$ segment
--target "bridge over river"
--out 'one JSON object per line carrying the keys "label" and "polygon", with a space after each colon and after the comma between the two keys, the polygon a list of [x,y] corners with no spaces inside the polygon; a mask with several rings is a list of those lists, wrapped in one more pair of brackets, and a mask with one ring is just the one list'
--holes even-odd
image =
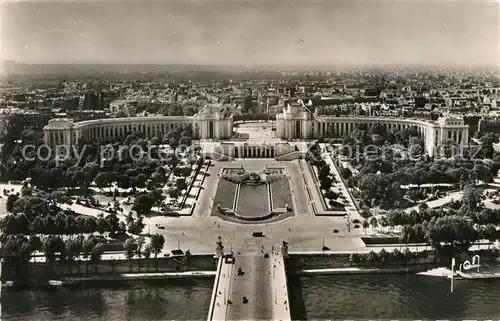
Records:
{"label": "bridge over river", "polygon": [[[259,253],[252,253],[234,256],[234,264],[226,262],[225,258],[220,257],[208,316],[207,321],[218,320],[291,320],[284,262],[282,255],[271,254],[268,258]],[[237,270],[240,266],[243,272],[240,276]],[[247,302],[243,303],[243,297],[247,298]]]}

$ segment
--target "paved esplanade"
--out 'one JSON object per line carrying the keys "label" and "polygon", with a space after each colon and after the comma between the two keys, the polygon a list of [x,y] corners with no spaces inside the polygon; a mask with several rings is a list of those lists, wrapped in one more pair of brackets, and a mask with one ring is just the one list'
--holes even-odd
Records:
{"label": "paved esplanade", "polygon": [[[291,320],[290,313],[285,271],[283,263],[283,258],[279,255],[271,255],[267,257],[254,253],[246,255],[236,255],[234,264],[222,264],[220,274],[214,285],[216,289],[216,294],[212,299],[208,320]],[[240,267],[243,273],[237,273]]]}

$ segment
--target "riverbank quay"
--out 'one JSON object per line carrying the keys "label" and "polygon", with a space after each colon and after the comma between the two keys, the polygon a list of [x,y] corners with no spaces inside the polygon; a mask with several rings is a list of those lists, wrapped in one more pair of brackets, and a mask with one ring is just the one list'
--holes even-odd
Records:
{"label": "riverbank quay", "polygon": [[154,273],[130,273],[115,275],[91,276],[71,277],[63,278],[59,280],[50,280],[48,284],[55,285],[70,285],[86,283],[106,282],[115,281],[120,282],[142,280],[140,281],[151,280],[180,279],[191,278],[211,278],[215,277],[216,273],[215,271],[189,271],[185,272],[176,272]]}
{"label": "riverbank quay", "polygon": [[211,273],[210,278],[215,276],[217,260],[210,254],[185,256],[171,257],[120,259],[110,259],[93,262],[87,260],[44,262],[34,262],[18,264],[12,263],[2,263],[2,272],[1,279],[3,283],[12,283],[18,286],[46,286],[50,280],[80,280],[80,282],[99,280],[107,281],[120,280],[145,279],[172,278],[186,276],[203,276]]}
{"label": "riverbank quay", "polygon": [[[285,261],[286,269],[287,274],[309,275],[320,274],[332,274],[336,275],[349,274],[382,274],[415,273],[424,272],[430,269],[444,266],[449,267],[451,263],[451,258],[446,256],[436,256],[433,251],[423,251],[415,253],[400,251],[392,252],[373,252],[365,254],[351,253],[344,252],[340,253],[325,253],[309,252],[299,253],[295,252],[288,257]],[[458,262],[469,260],[475,255],[480,255],[482,263],[496,265],[500,263],[499,258],[490,251],[485,250],[478,252],[473,252],[456,258]]]}
{"label": "riverbank quay", "polygon": [[434,265],[415,265],[404,267],[403,266],[397,267],[381,267],[375,268],[361,267],[341,268],[319,269],[311,269],[292,272],[296,275],[302,276],[325,275],[342,275],[365,274],[413,274],[426,271],[436,266]]}
{"label": "riverbank quay", "polygon": [[29,289],[42,290],[53,290],[59,288],[81,289],[82,288],[112,288],[118,286],[134,286],[143,284],[152,285],[164,285],[189,284],[196,285],[197,281],[205,279],[213,280],[216,273],[215,271],[200,271],[190,272],[144,273],[138,273],[114,275],[107,275],[90,277],[71,277],[54,280],[45,281],[39,280],[35,280],[28,282],[20,282],[8,281],[4,283],[2,289],[9,291],[21,291]]}

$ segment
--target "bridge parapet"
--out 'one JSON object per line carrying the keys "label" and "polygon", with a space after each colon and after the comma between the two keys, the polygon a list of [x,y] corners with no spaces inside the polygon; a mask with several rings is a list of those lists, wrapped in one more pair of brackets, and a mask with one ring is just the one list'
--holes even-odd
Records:
{"label": "bridge parapet", "polygon": [[286,272],[285,264],[283,256],[279,254],[273,254],[271,257],[272,261],[273,275],[273,293],[274,299],[273,320],[287,321],[291,320],[291,316],[289,300],[287,283]]}
{"label": "bridge parapet", "polygon": [[216,307],[217,299],[218,295],[220,278],[222,274],[223,262],[223,258],[222,256],[218,258],[217,270],[214,285],[211,299],[207,321],[215,320],[219,320],[219,316],[221,313],[220,309],[216,309],[220,307]]}
{"label": "bridge parapet", "polygon": [[[207,321],[218,320],[280,320],[287,321],[291,319],[284,261],[281,255],[273,253],[269,258],[259,254],[242,255],[235,257],[235,264],[226,262],[222,257],[219,263]],[[237,271],[241,268],[241,274]]]}

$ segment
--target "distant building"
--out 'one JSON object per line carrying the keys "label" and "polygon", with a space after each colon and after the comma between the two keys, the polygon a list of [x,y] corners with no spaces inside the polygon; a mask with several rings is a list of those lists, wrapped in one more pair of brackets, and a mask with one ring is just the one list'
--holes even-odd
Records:
{"label": "distant building", "polygon": [[111,102],[110,103],[109,108],[112,113],[116,113],[120,111],[123,111],[126,115],[130,115],[131,111],[137,107],[138,105],[138,101],[136,100],[115,100]]}

